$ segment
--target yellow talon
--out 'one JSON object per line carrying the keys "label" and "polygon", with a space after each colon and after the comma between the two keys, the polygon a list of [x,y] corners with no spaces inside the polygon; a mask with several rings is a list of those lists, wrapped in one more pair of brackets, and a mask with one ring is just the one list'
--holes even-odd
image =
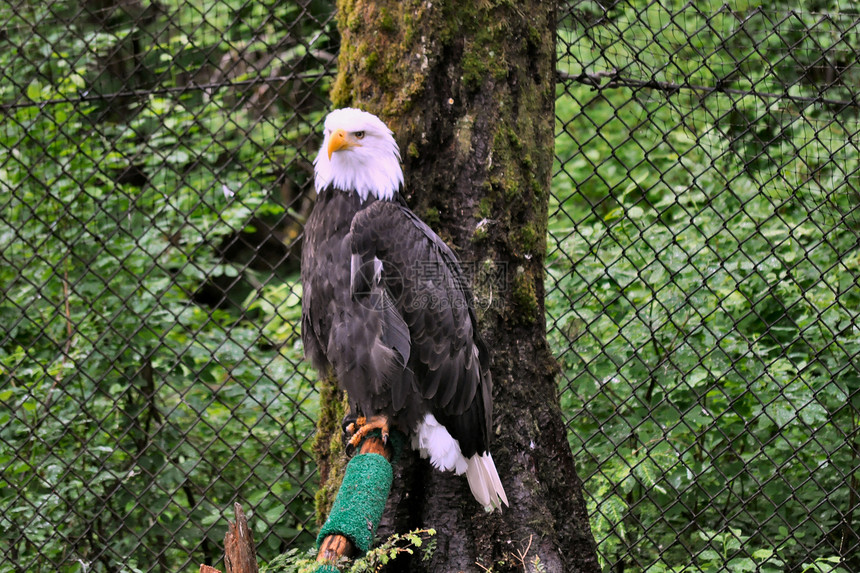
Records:
{"label": "yellow talon", "polygon": [[351,435],[354,435],[357,430],[366,424],[366,418],[363,416],[358,416],[355,421],[350,423],[346,428],[346,432]]}
{"label": "yellow talon", "polygon": [[347,444],[353,448],[357,447],[366,436],[375,429],[380,429],[383,443],[386,445],[389,437],[389,420],[387,416],[382,415],[378,415],[370,418],[369,420],[363,417],[358,417],[355,422],[348,427],[348,431],[353,434]]}

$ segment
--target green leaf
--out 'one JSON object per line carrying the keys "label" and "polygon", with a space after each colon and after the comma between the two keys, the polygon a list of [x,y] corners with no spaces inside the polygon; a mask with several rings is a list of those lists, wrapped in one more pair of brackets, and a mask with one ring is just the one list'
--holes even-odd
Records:
{"label": "green leaf", "polygon": [[775,554],[772,549],[763,548],[755,550],[752,554],[753,559],[759,559],[764,560],[768,559]]}
{"label": "green leaf", "polygon": [[736,558],[730,560],[727,564],[727,568],[732,571],[738,571],[742,572],[751,571],[756,571],[757,566],[753,560],[748,558]]}
{"label": "green leaf", "polygon": [[42,97],[42,87],[38,80],[32,80],[28,85],[26,90],[27,96],[31,101],[37,102],[41,101]]}

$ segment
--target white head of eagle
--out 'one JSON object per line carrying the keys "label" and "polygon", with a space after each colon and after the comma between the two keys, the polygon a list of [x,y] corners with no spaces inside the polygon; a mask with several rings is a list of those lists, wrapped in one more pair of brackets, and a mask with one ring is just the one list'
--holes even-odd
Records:
{"label": "white head of eagle", "polygon": [[392,132],[382,121],[373,114],[354,108],[346,108],[332,111],[325,120],[323,144],[315,161],[315,186],[318,193],[330,185],[341,190],[354,190],[364,202],[370,194],[378,199],[391,200],[403,184],[403,174],[400,164],[400,153]]}

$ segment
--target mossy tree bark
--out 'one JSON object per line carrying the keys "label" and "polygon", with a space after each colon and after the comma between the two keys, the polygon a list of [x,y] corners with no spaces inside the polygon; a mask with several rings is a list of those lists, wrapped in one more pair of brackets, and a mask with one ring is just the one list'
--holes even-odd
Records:
{"label": "mossy tree bark", "polygon": [[[481,566],[497,571],[536,571],[536,561],[552,572],[595,572],[599,571],[581,490],[560,410],[555,379],[556,365],[545,338],[543,270],[549,188],[553,155],[555,30],[554,3],[531,0],[517,3],[491,0],[376,1],[344,0],[338,2],[338,22],[342,37],[338,76],[331,94],[336,107],[357,106],[379,115],[394,130],[403,154],[407,199],[413,209],[453,247],[472,276],[483,333],[493,354],[495,438],[491,449],[511,505],[500,512],[486,514],[469,493],[465,478],[434,472],[426,462],[408,454],[398,464],[393,492],[379,535],[419,527],[436,528],[436,548],[429,561],[397,559],[392,571],[482,571]],[[332,415],[318,444],[323,450],[340,428]]]}

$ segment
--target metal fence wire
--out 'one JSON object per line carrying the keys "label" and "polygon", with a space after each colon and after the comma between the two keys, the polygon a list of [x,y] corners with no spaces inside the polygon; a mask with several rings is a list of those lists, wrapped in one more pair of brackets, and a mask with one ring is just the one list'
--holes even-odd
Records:
{"label": "metal fence wire", "polygon": [[[316,478],[311,449],[318,402],[297,334],[300,314],[299,240],[312,200],[312,168],[339,46],[331,1],[54,0],[0,3],[0,405],[0,571],[176,571],[216,562],[234,500],[250,513],[262,561],[312,540]],[[561,397],[604,571],[620,572],[860,572],[857,495],[860,490],[860,275],[858,170],[860,166],[860,13],[852,1],[698,2],[627,0],[605,3],[582,0],[564,4],[559,13],[556,163],[550,210],[546,313],[550,339],[561,365]]]}

